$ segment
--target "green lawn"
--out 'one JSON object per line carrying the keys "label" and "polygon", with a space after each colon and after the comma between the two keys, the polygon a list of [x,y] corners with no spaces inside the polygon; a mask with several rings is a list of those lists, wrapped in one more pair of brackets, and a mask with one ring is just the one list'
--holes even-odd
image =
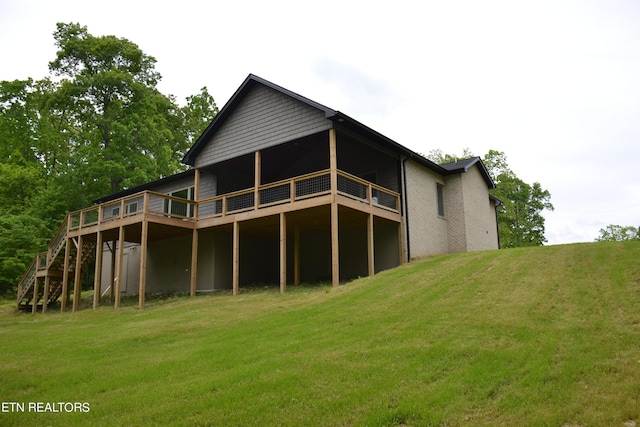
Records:
{"label": "green lawn", "polygon": [[[88,309],[74,313],[16,314],[13,303],[0,305],[0,402],[24,402],[26,412],[0,412],[0,425],[215,426],[340,426],[441,425],[628,426],[640,420],[640,242],[582,244],[506,250],[431,257],[336,288],[291,286],[284,296],[275,289],[248,292],[235,297],[227,294],[150,301],[144,312],[133,307]],[[28,402],[87,402],[90,412],[28,412]]]}

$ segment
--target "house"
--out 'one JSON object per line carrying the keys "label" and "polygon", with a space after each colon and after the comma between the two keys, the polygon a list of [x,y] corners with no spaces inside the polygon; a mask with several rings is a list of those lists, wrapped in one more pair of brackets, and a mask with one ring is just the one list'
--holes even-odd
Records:
{"label": "house", "polygon": [[498,248],[496,205],[500,202],[487,192],[495,186],[479,157],[440,166],[346,115],[250,74],[183,158],[190,170],[98,199],[93,206],[69,215],[45,252],[38,255],[19,285],[18,308],[44,311],[60,298],[63,312],[70,302],[74,310],[79,306],[82,272],[94,268],[94,308],[99,304],[100,295],[111,294],[117,309],[121,295],[138,295],[141,309],[147,293],[184,292],[193,295],[227,288],[237,293],[241,285],[256,283],[278,284],[283,293],[288,285],[304,282],[329,281],[336,287],[343,280],[374,274],[424,255]]}

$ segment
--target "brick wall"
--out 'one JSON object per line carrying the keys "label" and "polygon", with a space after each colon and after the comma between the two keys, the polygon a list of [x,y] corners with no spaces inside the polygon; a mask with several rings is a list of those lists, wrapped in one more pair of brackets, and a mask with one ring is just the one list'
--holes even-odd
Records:
{"label": "brick wall", "polygon": [[491,249],[498,249],[495,209],[494,204],[490,202],[486,183],[477,166],[474,166],[465,173],[461,175],[463,186],[464,209],[466,228],[466,250],[471,251]]}
{"label": "brick wall", "polygon": [[[445,181],[442,176],[431,171],[415,162],[410,160],[405,163],[406,171],[406,182],[407,192],[406,197],[408,204],[407,214],[408,230],[408,238],[410,249],[410,257],[412,258],[435,254],[447,253],[449,249],[447,230],[447,212],[449,208],[445,205],[445,218],[438,216],[436,186],[438,182],[444,185]],[[445,204],[447,197],[445,193]]]}
{"label": "brick wall", "polygon": [[448,243],[448,252],[462,252],[467,250],[467,237],[466,233],[467,227],[465,213],[466,208],[465,204],[463,180],[460,173],[455,175],[447,176],[445,182],[445,217],[447,221]]}

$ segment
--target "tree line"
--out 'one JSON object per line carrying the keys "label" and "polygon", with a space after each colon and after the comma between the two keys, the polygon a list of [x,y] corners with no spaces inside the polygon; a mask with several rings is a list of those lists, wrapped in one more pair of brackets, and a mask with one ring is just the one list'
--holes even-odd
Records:
{"label": "tree line", "polygon": [[174,96],[162,94],[156,86],[162,77],[155,67],[156,59],[144,53],[135,43],[123,38],[90,35],[86,26],[75,23],[58,23],[53,34],[57,51],[56,56],[49,64],[49,75],[43,78],[0,82],[0,293],[11,292],[37,252],[45,247],[67,213],[89,206],[96,198],[179,172],[185,168],[180,161],[195,140],[217,113],[218,107],[205,86],[197,94],[187,97],[185,106],[179,105]]}

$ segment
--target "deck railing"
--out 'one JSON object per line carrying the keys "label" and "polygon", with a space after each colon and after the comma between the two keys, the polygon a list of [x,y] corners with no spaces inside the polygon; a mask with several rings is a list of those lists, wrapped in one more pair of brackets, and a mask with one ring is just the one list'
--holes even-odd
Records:
{"label": "deck railing", "polygon": [[[331,193],[330,170],[323,170],[259,186],[257,190],[253,187],[201,200],[197,202],[181,198],[149,191],[145,191],[69,214],[68,229],[74,231],[111,221],[120,220],[145,213],[163,217],[194,221],[225,216],[282,204],[292,203],[309,198],[322,196]],[[337,193],[350,198],[376,207],[399,213],[399,195],[395,192],[342,171],[337,171]],[[63,236],[67,226],[66,222],[58,233],[56,238]],[[51,245],[57,247],[61,242],[56,242]]]}
{"label": "deck railing", "polygon": [[339,194],[352,198],[361,202],[370,204],[390,211],[399,212],[399,195],[392,191],[345,172],[337,171],[337,190]]}
{"label": "deck railing", "polygon": [[29,267],[18,284],[17,301],[20,302],[24,298],[26,294],[32,286],[31,282],[35,279],[38,268],[39,257],[37,255],[31,263]]}
{"label": "deck railing", "polygon": [[145,191],[78,211],[70,214],[69,230],[74,231],[93,226],[144,214],[194,221],[197,203],[194,201],[150,191]]}
{"label": "deck railing", "polygon": [[308,198],[321,196],[330,192],[330,173],[328,169],[260,186],[257,192],[257,207],[256,203],[256,192],[254,188],[250,188],[198,201],[198,220],[210,218],[221,217],[246,211],[299,201]]}
{"label": "deck railing", "polygon": [[65,242],[65,238],[68,227],[69,217],[67,214],[67,216],[59,228],[54,237],[51,241],[48,248],[47,263],[50,264],[60,251]]}

